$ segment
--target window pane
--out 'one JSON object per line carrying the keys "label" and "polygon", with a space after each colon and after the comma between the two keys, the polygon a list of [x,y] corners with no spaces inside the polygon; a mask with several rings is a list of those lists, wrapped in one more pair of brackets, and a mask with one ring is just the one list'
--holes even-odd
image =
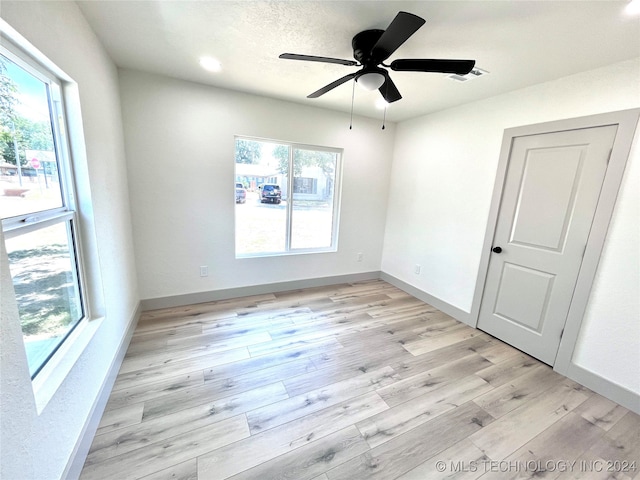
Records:
{"label": "window pane", "polygon": [[[236,209],[235,222],[236,254],[241,255],[265,253],[278,253],[286,251],[287,212],[286,205],[288,186],[287,180],[289,149],[286,145],[242,139],[236,139],[236,152],[235,177],[236,184]],[[242,188],[246,191],[243,199]]]}
{"label": "window pane", "polygon": [[337,163],[337,153],[330,152],[294,149],[293,168],[293,193],[291,239],[291,249],[329,248],[332,244],[335,174]]}
{"label": "window pane", "polygon": [[63,205],[54,144],[49,103],[49,86],[4,56],[0,54],[0,156],[0,217],[5,218],[32,213],[59,207]]}
{"label": "window pane", "polygon": [[53,226],[5,239],[19,311],[22,329],[31,375],[36,373],[83,316],[71,232],[71,222],[63,222]]}

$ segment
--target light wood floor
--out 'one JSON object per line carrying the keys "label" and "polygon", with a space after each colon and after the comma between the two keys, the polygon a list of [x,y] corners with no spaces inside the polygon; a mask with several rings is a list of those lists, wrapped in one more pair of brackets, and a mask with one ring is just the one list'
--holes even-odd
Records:
{"label": "light wood floor", "polygon": [[640,416],[554,372],[550,368],[478,330],[474,330],[384,282],[372,281],[235,299],[145,313],[138,324],[80,478],[84,479],[268,479],[311,480],[481,478],[640,479]]}

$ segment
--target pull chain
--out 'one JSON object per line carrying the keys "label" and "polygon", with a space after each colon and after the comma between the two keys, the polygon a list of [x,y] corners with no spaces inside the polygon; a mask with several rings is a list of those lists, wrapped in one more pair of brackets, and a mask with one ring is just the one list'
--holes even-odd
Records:
{"label": "pull chain", "polygon": [[383,118],[382,130],[384,130],[385,129],[386,117],[387,108],[387,104],[385,104]]}
{"label": "pull chain", "polygon": [[351,113],[350,124],[349,129],[351,130],[352,129],[353,119],[354,98],[355,92],[355,81],[353,81],[352,96]]}

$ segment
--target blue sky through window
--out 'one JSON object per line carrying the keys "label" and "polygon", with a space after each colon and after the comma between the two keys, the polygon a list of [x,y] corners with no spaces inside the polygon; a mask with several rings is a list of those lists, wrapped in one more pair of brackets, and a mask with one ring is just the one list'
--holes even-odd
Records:
{"label": "blue sky through window", "polygon": [[33,121],[49,121],[49,111],[46,84],[29,73],[2,55],[0,58],[6,67],[6,74],[16,85],[18,102],[16,109],[18,114]]}

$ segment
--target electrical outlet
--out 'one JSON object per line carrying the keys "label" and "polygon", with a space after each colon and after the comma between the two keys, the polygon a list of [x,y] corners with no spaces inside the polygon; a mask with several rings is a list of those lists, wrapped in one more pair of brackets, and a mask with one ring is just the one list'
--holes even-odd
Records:
{"label": "electrical outlet", "polygon": [[414,272],[417,276],[418,275],[421,273],[421,265],[417,264],[414,267]]}
{"label": "electrical outlet", "polygon": [[358,252],[360,253],[357,253],[357,262],[362,262],[363,260],[363,256],[364,256],[362,252]]}
{"label": "electrical outlet", "polygon": [[207,277],[209,273],[208,270],[208,266],[200,266],[200,276],[203,277]]}

